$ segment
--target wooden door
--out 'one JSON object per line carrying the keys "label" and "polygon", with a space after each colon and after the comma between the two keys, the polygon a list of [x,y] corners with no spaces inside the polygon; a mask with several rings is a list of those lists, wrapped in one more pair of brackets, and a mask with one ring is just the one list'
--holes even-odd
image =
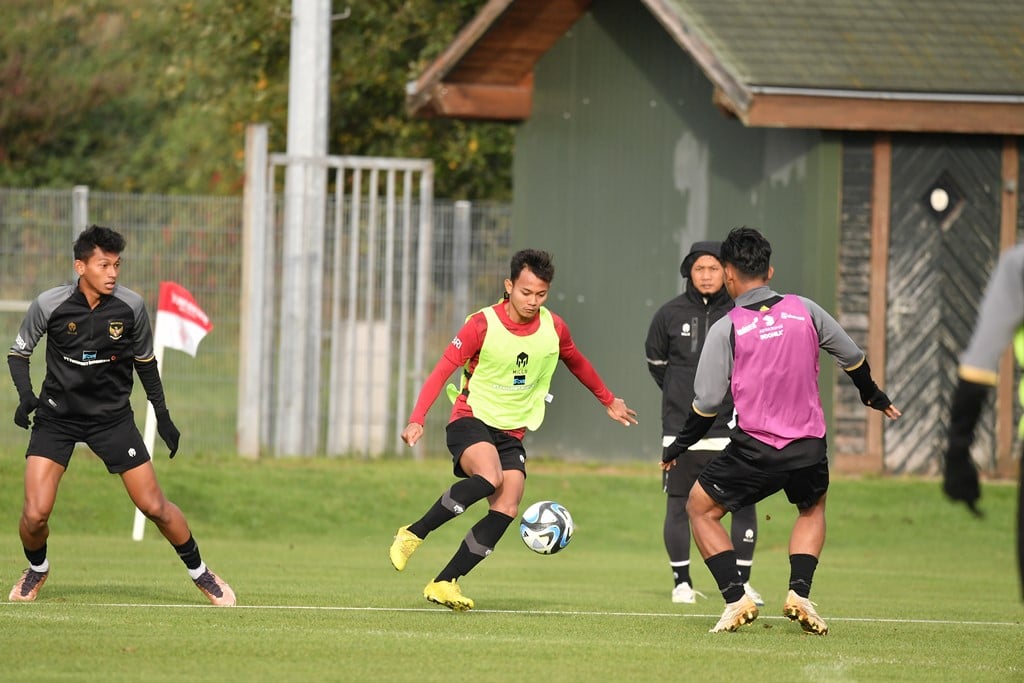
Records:
{"label": "wooden door", "polygon": [[[959,354],[967,345],[985,285],[999,252],[1001,142],[996,138],[920,136],[893,136],[891,214],[887,297],[886,388],[904,414],[900,420],[886,423],[884,437],[885,471],[897,473],[938,473],[947,432],[949,408],[955,384]],[[994,411],[986,410],[976,433],[978,451],[995,455]]]}

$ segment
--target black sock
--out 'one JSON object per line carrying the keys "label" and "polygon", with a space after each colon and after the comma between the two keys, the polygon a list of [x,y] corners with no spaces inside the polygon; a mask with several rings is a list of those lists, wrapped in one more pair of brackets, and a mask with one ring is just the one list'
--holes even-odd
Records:
{"label": "black sock", "polygon": [[24,553],[30,564],[36,566],[40,566],[46,561],[47,553],[47,545],[45,542],[42,547],[34,551],[24,548]]}
{"label": "black sock", "polygon": [[473,526],[448,564],[436,577],[434,581],[453,581],[467,574],[481,561],[490,554],[513,519],[507,515],[490,509],[487,515]]}
{"label": "black sock", "polygon": [[751,569],[757,537],[757,522],[755,506],[750,505],[732,513],[730,536],[736,554],[741,580],[745,583],[750,582]]}
{"label": "black sock", "polygon": [[818,559],[812,555],[806,554],[794,554],[790,556],[791,570],[789,584],[789,588],[794,591],[797,595],[808,599],[814,574],[818,563]]}
{"label": "black sock", "polygon": [[690,564],[688,563],[681,565],[670,565],[673,572],[673,578],[676,586],[686,583],[690,584],[692,586],[689,569],[690,569]]}
{"label": "black sock", "polygon": [[723,597],[727,603],[735,602],[744,595],[743,583],[737,570],[736,559],[736,554],[734,550],[727,550],[706,559],[705,563],[715,579]]}
{"label": "black sock", "polygon": [[663,538],[676,586],[685,583],[691,583],[690,574],[690,554],[691,538],[689,520],[685,508],[688,497],[669,495],[667,499],[665,520],[663,526]]}
{"label": "black sock", "polygon": [[194,538],[190,535],[189,539],[183,544],[173,546],[175,550],[185,565],[189,569],[197,569],[201,566],[202,562],[199,550]]}
{"label": "black sock", "polygon": [[472,504],[494,493],[495,487],[488,481],[480,475],[475,475],[469,478],[461,480],[452,485],[432,506],[422,518],[409,526],[408,530],[421,539],[425,538],[429,533],[468,509]]}

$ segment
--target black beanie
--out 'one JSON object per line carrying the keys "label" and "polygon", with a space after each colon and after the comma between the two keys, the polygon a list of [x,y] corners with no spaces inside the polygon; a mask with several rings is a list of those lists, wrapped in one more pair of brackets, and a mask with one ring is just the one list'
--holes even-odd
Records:
{"label": "black beanie", "polygon": [[688,279],[693,266],[699,256],[707,254],[720,259],[720,255],[721,241],[698,241],[693,243],[689,252],[682,262],[680,269],[680,273],[684,279]]}

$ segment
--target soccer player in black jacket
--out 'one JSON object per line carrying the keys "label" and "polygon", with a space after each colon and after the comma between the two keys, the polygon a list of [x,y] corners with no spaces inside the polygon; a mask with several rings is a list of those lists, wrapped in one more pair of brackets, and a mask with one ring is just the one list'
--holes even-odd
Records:
{"label": "soccer player in black jacket", "polygon": [[[696,241],[682,262],[680,272],[686,283],[685,291],[661,306],[652,319],[645,344],[649,372],[662,392],[662,423],[663,447],[672,442],[685,423],[694,397],[694,379],[699,358],[709,327],[734,306],[724,286],[723,268],[719,260],[720,241]],[[679,466],[663,473],[663,488],[667,496],[663,535],[675,583],[671,600],[676,603],[695,603],[699,591],[694,590],[690,572],[690,526],[686,508],[689,492],[701,470],[728,442],[733,420],[730,396],[706,438],[689,450]],[[748,596],[758,605],[763,605],[763,599],[749,583],[757,532],[756,507],[751,504],[732,513],[731,534],[737,557],[737,569]]]}
{"label": "soccer player in black jacket", "polygon": [[[74,245],[74,268],[79,277],[76,283],[48,289],[32,302],[8,356],[8,365],[20,400],[13,419],[20,428],[30,428],[30,413],[36,412],[26,455],[24,505],[18,529],[29,565],[9,594],[10,601],[34,601],[50,572],[47,555],[48,523],[60,482],[76,444],[83,441],[102,460],[110,473],[119,474],[131,500],[155,525],[176,550],[197,587],[215,606],[234,606],[236,598],[230,586],[205,566],[181,509],[165,497],[157,481],[151,459],[135,421],[130,401],[133,384],[133,371],[137,371],[157,417],[157,430],[174,458],[181,435],[169,415],[153,349],[153,333],[144,303],[140,295],[117,284],[125,239],[113,229],[94,225],[81,232]],[[29,357],[45,334],[46,338],[46,373],[38,398],[31,384]]]}

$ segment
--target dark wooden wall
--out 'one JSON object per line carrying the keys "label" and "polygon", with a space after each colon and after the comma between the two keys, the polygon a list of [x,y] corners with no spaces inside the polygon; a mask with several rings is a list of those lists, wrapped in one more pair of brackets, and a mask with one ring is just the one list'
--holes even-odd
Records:
{"label": "dark wooden wall", "polygon": [[[843,137],[842,168],[842,194],[841,198],[836,318],[863,350],[868,347],[871,232],[873,157],[873,135],[849,133]],[[833,422],[830,426],[830,449],[836,456],[863,457],[867,450],[864,408],[852,383],[840,376],[835,383],[833,410]]]}

